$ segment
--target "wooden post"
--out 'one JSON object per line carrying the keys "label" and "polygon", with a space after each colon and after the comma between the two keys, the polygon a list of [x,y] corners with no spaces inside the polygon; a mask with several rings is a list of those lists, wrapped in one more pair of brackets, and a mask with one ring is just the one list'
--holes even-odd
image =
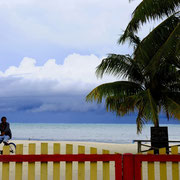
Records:
{"label": "wooden post", "polygon": [[[83,162],[78,162],[78,180],[85,180],[85,163]],[[85,154],[85,147],[83,146],[78,146],[78,154]]]}
{"label": "wooden post", "polygon": [[[48,166],[47,162],[42,162],[41,165],[41,180],[47,180],[48,176],[48,173],[47,164]],[[41,154],[48,154],[48,143],[41,143]]]}
{"label": "wooden post", "polygon": [[[148,162],[148,179],[151,180],[155,180],[155,175],[154,166],[154,162]],[[148,154],[154,154],[154,150],[150,150],[149,152],[148,150]]]}
{"label": "wooden post", "polygon": [[[167,173],[166,162],[160,162],[160,180],[167,180]],[[160,148],[159,150],[159,154],[166,154],[166,148]]]}
{"label": "wooden post", "polygon": [[[53,180],[59,180],[60,178],[60,162],[53,162]],[[58,143],[54,143],[54,154],[60,154],[60,144]]]}
{"label": "wooden post", "polygon": [[[2,180],[9,180],[9,161],[8,163],[4,162],[3,164],[2,162]],[[3,146],[3,155],[9,155],[10,153],[9,146]]]}
{"label": "wooden post", "polygon": [[[110,180],[110,171],[109,162],[103,162],[103,180]],[[103,154],[109,154],[109,151],[107,150],[103,150]]]}
{"label": "wooden post", "polygon": [[137,150],[139,154],[141,151],[141,141],[138,141],[138,149]]}
{"label": "wooden post", "polygon": [[[90,180],[97,180],[97,162],[91,162],[90,165]],[[97,154],[97,148],[95,148],[91,147],[90,150],[90,154]]]}
{"label": "wooden post", "polygon": [[[66,180],[72,180],[72,162],[66,162],[66,174],[65,172],[66,176]],[[73,154],[73,148],[72,144],[66,144],[66,154]]]}
{"label": "wooden post", "polygon": [[[28,180],[35,180],[35,163],[33,162],[29,162],[28,165]],[[36,150],[36,144],[34,143],[30,143],[29,146],[29,155],[33,155],[37,153],[35,152]]]}
{"label": "wooden post", "polygon": [[[15,171],[15,180],[22,180],[22,162],[16,162]],[[18,144],[16,147],[16,154],[18,155],[22,155],[23,153],[23,144]]]}
{"label": "wooden post", "polygon": [[[173,162],[172,165],[172,179],[175,180],[179,180],[179,171],[178,162]],[[175,146],[171,147],[171,150],[172,154],[178,154],[178,146]]]}

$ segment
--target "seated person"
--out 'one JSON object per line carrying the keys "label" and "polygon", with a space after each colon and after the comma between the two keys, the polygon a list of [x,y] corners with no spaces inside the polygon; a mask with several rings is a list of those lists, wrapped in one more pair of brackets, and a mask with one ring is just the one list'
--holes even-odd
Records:
{"label": "seated person", "polygon": [[0,143],[2,143],[3,142],[6,146],[8,143],[7,144],[8,140],[12,138],[12,136],[9,123],[5,121],[7,121],[7,118],[6,117],[2,117],[1,119],[0,128],[1,133],[0,138]]}

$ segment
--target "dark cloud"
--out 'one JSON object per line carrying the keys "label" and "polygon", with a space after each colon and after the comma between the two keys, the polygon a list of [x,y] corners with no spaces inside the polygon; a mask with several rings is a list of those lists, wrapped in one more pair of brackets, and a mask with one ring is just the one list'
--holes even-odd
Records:
{"label": "dark cloud", "polygon": [[56,60],[48,60],[44,65],[40,66],[36,66],[36,60],[31,58],[23,58],[23,59],[19,66],[12,66],[8,68],[5,72],[0,72],[0,86],[2,87],[0,90],[0,111],[25,111],[34,113],[39,112],[63,112],[67,111],[76,112],[84,112],[91,111],[104,108],[103,105],[98,105],[95,103],[87,103],[85,100],[87,94],[95,87],[101,83],[107,82],[113,78],[105,78],[105,80],[97,80],[95,73],[95,68],[101,60],[94,55],[86,56],[82,56],[78,54],[72,54],[67,57],[62,65],[56,64]]}
{"label": "dark cloud", "polygon": [[75,95],[63,94],[65,95],[58,94],[60,95],[38,96],[25,96],[5,97],[1,97],[0,100],[0,111],[2,112],[17,111],[23,111],[35,113],[38,112],[67,112],[67,111],[71,112],[75,111],[76,112],[81,112],[94,111],[99,109],[99,111],[103,109],[103,105],[98,105],[94,103],[93,104],[85,102],[85,94],[79,95]]}

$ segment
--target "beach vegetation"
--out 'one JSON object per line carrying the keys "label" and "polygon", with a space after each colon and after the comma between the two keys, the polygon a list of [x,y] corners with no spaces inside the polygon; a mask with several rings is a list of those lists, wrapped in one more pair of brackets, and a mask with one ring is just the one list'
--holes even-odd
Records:
{"label": "beach vegetation", "polygon": [[[118,42],[123,43],[127,40],[129,40],[134,49],[133,53],[131,55],[109,54],[107,58],[104,58],[96,70],[96,75],[102,78],[105,74],[114,76],[120,79],[119,81],[107,83],[101,85],[93,89],[86,97],[86,101],[101,103],[105,101],[107,111],[115,112],[119,116],[123,116],[134,112],[138,112],[136,120],[137,126],[137,132],[140,133],[144,123],[151,121],[155,127],[159,127],[159,114],[164,113],[168,119],[172,118],[180,120],[180,12],[177,10],[180,4],[180,0],[168,0],[164,1],[156,0],[151,0],[147,1],[142,1],[134,11],[132,19]],[[151,19],[164,18],[164,16],[168,16],[164,20],[145,37],[141,40],[136,34],[141,24],[145,23]]]}
{"label": "beach vegetation", "polygon": [[[144,0],[136,7],[132,14],[132,17],[125,30],[123,34],[120,36],[119,43],[123,43],[127,41],[128,40],[131,42],[129,43],[133,42],[134,37],[137,32],[139,31],[140,27],[148,22],[154,21],[157,20],[163,20],[172,15],[179,12],[180,8],[180,0]],[[129,0],[130,2],[133,0]]]}

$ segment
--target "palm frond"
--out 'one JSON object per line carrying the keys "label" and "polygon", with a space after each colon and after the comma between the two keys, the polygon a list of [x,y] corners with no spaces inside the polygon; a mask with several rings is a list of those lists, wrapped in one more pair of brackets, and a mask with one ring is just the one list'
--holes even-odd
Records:
{"label": "palm frond", "polygon": [[[144,116],[144,106],[142,104],[142,98],[141,93],[143,92],[139,92],[138,94],[130,96],[126,96],[122,97],[122,98],[118,96],[114,96],[108,97],[106,99],[106,107],[107,111],[116,112],[116,115],[119,116],[123,116],[134,112],[138,110],[138,116],[136,120],[137,128],[137,133],[140,133],[142,129],[144,123],[147,122],[146,118]],[[136,107],[140,107],[139,109]]]}
{"label": "palm frond", "polygon": [[138,110],[138,115],[136,120],[137,128],[137,133],[141,133],[142,128],[144,123],[146,123],[151,120],[156,127],[159,126],[159,117],[160,107],[159,109],[158,105],[154,99],[151,92],[150,93],[150,89],[146,89],[148,90],[142,91],[139,95],[139,96],[141,99],[136,105],[136,106]]}
{"label": "palm frond", "polygon": [[[165,92],[165,88],[166,88],[170,91],[172,92],[179,91],[180,89],[179,90],[180,80],[180,74],[176,66],[169,62],[170,63],[166,62],[168,63],[160,64],[162,65],[158,67],[157,66],[156,71],[157,69],[156,74],[153,78],[154,78],[158,80],[158,84],[161,84],[161,88],[162,92]],[[154,73],[154,70],[150,71],[152,72],[152,77]]]}
{"label": "palm frond", "polygon": [[149,113],[145,113],[148,114],[151,116],[147,119],[152,119],[153,122],[155,126],[158,126],[159,122],[159,118],[158,115],[159,113],[157,108],[157,104],[153,98],[151,93],[149,89],[148,88],[147,92],[149,103],[149,105],[147,102],[145,106],[148,106],[147,111],[149,107]]}
{"label": "palm frond", "polygon": [[168,106],[163,109],[167,108],[166,109],[166,111],[168,111],[169,116],[172,118],[180,120],[180,110],[179,112],[180,106],[180,102],[177,102],[176,99],[170,98],[171,97],[166,97],[166,104],[168,104]]}
{"label": "palm frond", "polygon": [[123,96],[128,96],[136,94],[140,91],[142,91],[142,89],[141,85],[138,84],[133,82],[123,81],[118,81],[116,82],[103,84],[97,87],[90,92],[86,97],[86,101],[91,101],[89,102],[96,101],[99,103],[101,103],[103,98],[105,98],[113,96],[119,96],[123,98]]}
{"label": "palm frond", "polygon": [[138,115],[136,119],[137,129],[137,134],[141,133],[142,131],[143,126],[146,120],[144,116],[144,112],[142,111],[144,111],[144,107],[143,106],[139,109],[138,114]]}
{"label": "palm frond", "polygon": [[[175,93],[176,93],[180,92],[180,82],[174,82],[167,87],[170,92],[174,94]],[[179,96],[180,94],[176,94],[175,96]]]}
{"label": "palm frond", "polygon": [[130,36],[128,36],[132,33],[136,33],[140,26],[140,25],[145,23],[148,21],[157,19],[161,19],[165,16],[169,16],[174,13],[178,11],[176,10],[178,9],[180,4],[180,0],[144,0],[137,6],[132,15],[132,18],[127,27],[124,33],[120,38],[119,41],[120,43],[124,43]]}
{"label": "palm frond", "polygon": [[132,60],[130,56],[128,55],[123,55],[109,54],[107,58],[103,59],[101,63],[97,68],[96,73],[97,76],[102,78],[104,74],[111,74],[118,77],[122,76],[122,73],[126,72],[129,68],[131,65]]}
{"label": "palm frond", "polygon": [[179,57],[180,60],[180,40],[177,45],[175,54]]}
{"label": "palm frond", "polygon": [[[129,40],[129,44],[134,46],[134,49],[136,49],[136,48],[140,43],[141,42],[140,38],[133,33],[134,32],[129,32],[128,35],[127,39]],[[119,38],[118,43],[119,45],[121,42]]]}
{"label": "palm frond", "polygon": [[131,81],[140,82],[141,84],[144,79],[140,69],[138,63],[133,60],[129,55],[122,55],[110,54],[107,58],[103,59],[101,63],[97,68],[96,73],[97,76],[103,78],[101,77],[105,74],[109,74],[113,75],[117,77],[122,77],[126,79],[128,78]]}
{"label": "palm frond", "polygon": [[[169,38],[172,40],[167,43],[168,44],[169,44],[167,48],[171,48],[165,51],[168,52],[171,50],[173,52],[177,51],[176,47],[179,41],[180,41],[179,32],[178,34],[180,19],[180,14],[174,14],[168,18],[159,25],[151,32],[145,37],[137,47],[134,52],[134,60],[142,62],[143,67],[144,66],[147,66],[153,57],[157,52],[163,45],[165,43],[166,43]],[[169,37],[172,36],[172,38]]]}
{"label": "palm frond", "polygon": [[164,64],[170,63],[175,65],[180,68],[180,60],[178,56],[177,57],[175,53],[176,51],[177,44],[180,40],[180,23],[178,23],[178,24],[174,30],[170,35],[166,41],[158,50],[154,55],[151,60],[149,64],[146,68],[147,73],[148,72],[151,71],[152,76],[153,75],[158,71],[157,68],[158,66],[158,69],[161,68],[162,65],[164,69]]}
{"label": "palm frond", "polygon": [[130,113],[135,111],[135,107],[136,107],[135,105],[137,100],[136,95],[132,95],[134,96],[121,96],[123,97],[115,96],[111,96],[107,97],[105,102],[107,111],[114,112],[116,112],[116,115],[119,116],[123,116]]}

